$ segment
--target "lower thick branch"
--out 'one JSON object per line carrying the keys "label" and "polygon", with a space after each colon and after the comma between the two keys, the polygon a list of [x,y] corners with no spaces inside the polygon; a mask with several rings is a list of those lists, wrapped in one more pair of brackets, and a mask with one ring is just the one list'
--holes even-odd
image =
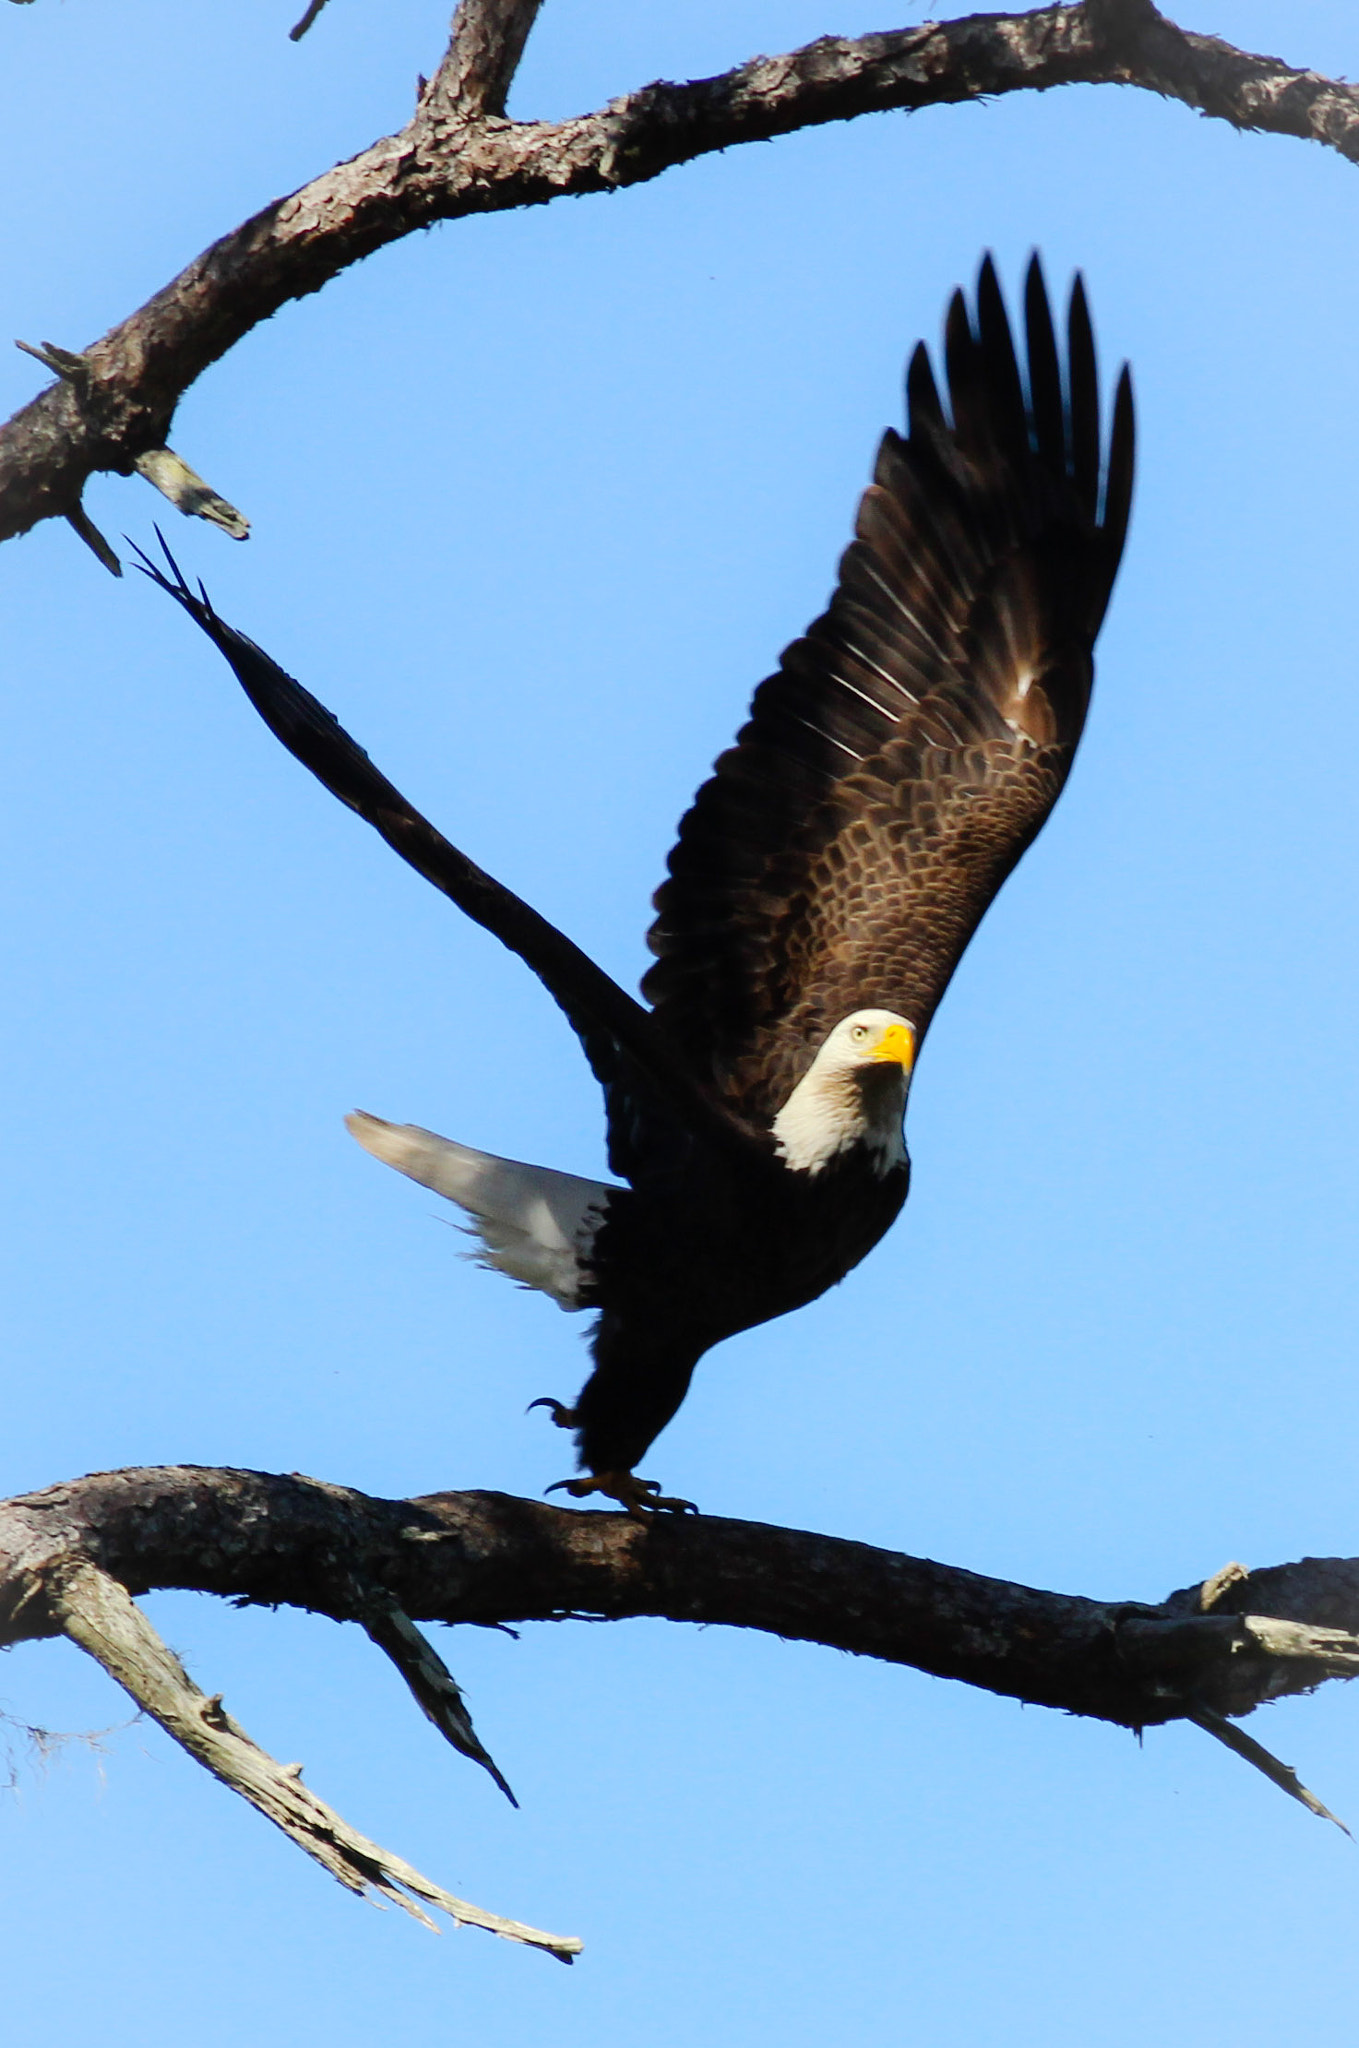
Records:
{"label": "lower thick branch", "polygon": [[194,1589],[358,1620],[398,1666],[423,1710],[452,1743],[508,1787],[473,1730],[458,1686],[411,1618],[491,1624],[514,1619],[646,1615],[755,1628],[908,1664],[1030,1701],[1137,1727],[1181,1717],[1196,1722],[1320,1816],[1335,1819],[1288,1767],[1226,1719],[1279,1695],[1359,1672],[1359,1560],[1312,1561],[1253,1576],[1235,1565],[1158,1605],[1102,1602],[1049,1593],[829,1537],[718,1519],[574,1512],[496,1494],[460,1493],[389,1502],[306,1478],[194,1467],[106,1473],[0,1504],[0,1645],[62,1632],[81,1644],[194,1758],[244,1797],[351,1890],[376,1889],[427,1921],[421,1902],[570,1962],[580,1945],[462,1902],[359,1833],[300,1782],[300,1767],[278,1765],[186,1673],[130,1596],[158,1586]]}
{"label": "lower thick branch", "polygon": [[1109,1602],[1045,1592],[836,1538],[704,1516],[639,1523],[620,1515],[567,1510],[493,1493],[453,1493],[395,1502],[296,1476],[175,1466],[98,1475],[0,1505],[0,1643],[60,1630],[51,1591],[74,1560],[90,1561],[134,1593],[161,1586],[194,1589],[269,1604],[285,1603],[369,1625],[380,1594],[413,1619],[487,1624],[580,1614],[613,1618],[640,1615],[751,1628],[893,1661],[1031,1702],[1138,1727],[1208,1711],[1239,1716],[1265,1700],[1359,1669],[1359,1560],[1320,1560],[1213,1580],[1207,1613],[1198,1585],[1161,1603]]}

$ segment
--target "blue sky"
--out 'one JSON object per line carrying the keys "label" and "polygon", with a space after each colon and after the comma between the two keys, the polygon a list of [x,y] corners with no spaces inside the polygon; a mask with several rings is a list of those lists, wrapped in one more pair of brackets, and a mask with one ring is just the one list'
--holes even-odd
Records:
{"label": "blue sky", "polygon": [[[812,1309],[715,1353],[647,1468],[710,1510],[846,1534],[1072,1593],[1153,1599],[1224,1564],[1355,1552],[1356,1289],[1356,525],[1355,170],[1316,147],[1233,132],[1145,94],[1101,89],[868,120],[710,159],[627,194],[444,227],[382,254],[252,335],[185,399],[174,443],[255,525],[244,547],[176,517],[140,480],[98,479],[87,502],[103,530],[147,542],[155,518],[224,612],[312,686],[450,835],[631,983],[674,823],[780,648],[822,605],[908,351],[991,247],[1011,294],[1034,245],[1055,285],[1085,269],[1106,376],[1133,360],[1142,454],[1130,547],[1104,635],[1089,735],[1055,818],[975,940],[933,1029],[910,1105],[915,1184],[905,1219],[864,1268]],[[679,2043],[1130,2044],[1348,2036],[1359,1990],[1357,1852],[1191,1728],[1129,1735],[808,1647],[653,1623],[439,1635],[523,1812],[439,1743],[357,1630],[163,1594],[146,1604],[200,1681],[359,1826],[476,1901],[586,1938],[577,1968],[361,1907],[143,1725],[37,1763],[15,1736],[16,1789],[0,1806],[0,1950],[15,2036],[143,2044],[148,2010],[202,2047],[392,2032],[582,2047],[608,2031]],[[10,1379],[0,1457],[5,1494],[119,1464],[181,1461],[301,1470],[387,1494],[474,1484],[533,1494],[564,1473],[563,1442],[525,1402],[580,1383],[575,1325],[463,1262],[437,1201],[366,1159],[339,1122],[353,1104],[577,1172],[601,1169],[600,1108],[573,1039],[528,973],[432,894],[275,747],[210,649],[138,578],[116,583],[55,523],[0,551],[8,662],[0,839],[6,1147],[0,1238]],[[438,6],[335,0],[300,47],[287,8],[39,1],[0,23],[3,331],[79,347],[246,213],[404,120],[446,32]],[[555,118],[657,76],[698,76],[826,32],[889,25],[801,0],[627,8],[607,0],[547,0],[510,111]],[[7,1658],[0,1707],[19,1722],[88,1730],[126,1719],[122,1695],[73,1648],[44,1643]],[[1251,1723],[1343,1816],[1359,1823],[1354,1700],[1337,1686]],[[1224,1],[1188,22],[1335,74],[1359,69],[1353,9]],[[39,387],[36,364],[0,354],[5,415]]]}

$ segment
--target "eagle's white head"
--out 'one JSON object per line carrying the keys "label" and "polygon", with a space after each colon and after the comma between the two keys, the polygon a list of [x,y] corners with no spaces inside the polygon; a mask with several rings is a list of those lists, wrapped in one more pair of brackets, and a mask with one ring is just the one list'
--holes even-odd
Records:
{"label": "eagle's white head", "polygon": [[809,1069],[777,1115],[772,1128],[780,1155],[791,1169],[815,1174],[842,1152],[859,1144],[869,1149],[875,1171],[883,1176],[905,1160],[902,1123],[916,1051],[915,1026],[894,1012],[864,1008],[841,1020],[822,1043]]}

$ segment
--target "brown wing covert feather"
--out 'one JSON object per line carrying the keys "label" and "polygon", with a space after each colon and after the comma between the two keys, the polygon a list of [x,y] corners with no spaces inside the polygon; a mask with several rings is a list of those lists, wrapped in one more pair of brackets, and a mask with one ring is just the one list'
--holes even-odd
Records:
{"label": "brown wing covert feather", "polygon": [[964,948],[997,890],[1040,828],[1063,785],[1083,727],[1092,681],[1092,651],[1122,550],[1131,495],[1134,427],[1128,369],[1119,377],[1107,463],[1103,461],[1095,351],[1081,279],[1073,285],[1063,366],[1036,256],[1025,285],[1027,386],[1022,377],[991,259],[981,266],[975,325],[959,292],[949,307],[944,352],[950,408],[946,416],[923,345],[907,371],[909,435],[885,434],[830,606],[755,693],[750,719],[683,819],[648,941],[658,957],[641,986],[667,1036],[698,1075],[744,1115],[768,1125],[839,1018],[862,1006],[895,1009],[923,1034]]}

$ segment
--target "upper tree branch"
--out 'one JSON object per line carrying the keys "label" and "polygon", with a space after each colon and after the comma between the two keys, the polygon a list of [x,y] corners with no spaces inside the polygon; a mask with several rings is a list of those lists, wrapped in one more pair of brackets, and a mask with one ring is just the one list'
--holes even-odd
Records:
{"label": "upper tree branch", "polygon": [[134,1593],[170,1585],[370,1622],[378,1592],[416,1619],[485,1624],[586,1614],[616,1618],[639,1615],[747,1627],[901,1663],[1021,1699],[1135,1727],[1207,1714],[1244,1714],[1263,1701],[1354,1671],[1359,1663],[1359,1560],[1318,1560],[1252,1573],[1225,1574],[1158,1604],[1051,1594],[840,1539],[705,1516],[636,1522],[620,1515],[565,1510],[493,1493],[457,1493],[393,1502],[297,1476],[175,1466],[98,1475],[0,1505],[0,1644],[61,1632],[60,1590],[75,1563],[93,1564]]}
{"label": "upper tree branch", "polygon": [[557,124],[510,123],[498,113],[536,9],[536,0],[464,0],[447,57],[406,127],[269,206],[209,248],[145,305],[81,354],[88,374],[50,386],[0,430],[0,540],[77,506],[85,479],[98,469],[127,473],[140,455],[165,445],[177,401],[202,371],[289,300],[315,291],[356,260],[432,222],[637,184],[702,154],[869,112],[952,103],[1008,92],[1084,82],[1142,85],[1235,125],[1318,140],[1359,161],[1359,90],[1175,27],[1146,0],[1097,0],[1009,15],[985,15],[851,39],[828,37],[784,56],[755,59],[716,79],[647,86],[587,115]]}

